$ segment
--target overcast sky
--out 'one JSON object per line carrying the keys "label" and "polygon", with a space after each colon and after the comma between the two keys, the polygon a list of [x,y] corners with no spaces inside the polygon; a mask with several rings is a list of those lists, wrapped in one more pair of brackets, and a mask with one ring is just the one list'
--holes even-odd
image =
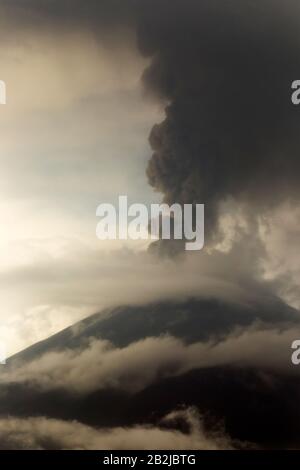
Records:
{"label": "overcast sky", "polygon": [[[1,222],[0,239],[1,267],[1,336],[5,338],[9,352],[13,352],[45,336],[102,307],[107,301],[102,302],[101,281],[90,286],[89,266],[105,251],[123,247],[117,242],[108,245],[96,239],[96,207],[102,202],[115,202],[119,194],[127,194],[132,201],[149,203],[159,198],[146,182],[145,169],[150,150],[147,139],[151,125],[162,113],[161,107],[145,97],[139,80],[145,64],[134,49],[119,46],[115,52],[96,42],[91,34],[71,32],[56,36],[47,32],[37,34],[21,31],[0,45],[1,77],[7,84],[7,105],[0,108],[0,118],[2,131],[0,157],[1,164],[0,199]],[[76,295],[78,281],[83,289],[81,300]],[[64,283],[71,282],[74,291]],[[100,258],[99,269],[103,263]]]}

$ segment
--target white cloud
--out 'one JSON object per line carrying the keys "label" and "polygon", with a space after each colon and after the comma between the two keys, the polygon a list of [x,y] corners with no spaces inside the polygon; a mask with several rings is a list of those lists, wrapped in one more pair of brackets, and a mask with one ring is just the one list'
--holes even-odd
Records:
{"label": "white cloud", "polygon": [[89,345],[77,349],[49,352],[30,362],[22,363],[7,371],[3,370],[1,377],[2,382],[30,383],[38,388],[46,390],[58,388],[64,388],[73,393],[89,393],[97,390],[110,388],[121,389],[131,392],[137,392],[159,379],[169,377],[181,375],[191,370],[210,367],[229,365],[240,367],[251,367],[268,370],[279,370],[284,373],[300,373],[291,363],[291,345],[294,339],[300,338],[300,330],[293,328],[284,330],[270,329],[265,329],[261,326],[256,325],[251,328],[242,330],[238,329],[223,340],[218,342],[213,340],[186,345],[181,340],[168,336],[144,339],[123,348],[117,348],[107,341],[91,339]]}

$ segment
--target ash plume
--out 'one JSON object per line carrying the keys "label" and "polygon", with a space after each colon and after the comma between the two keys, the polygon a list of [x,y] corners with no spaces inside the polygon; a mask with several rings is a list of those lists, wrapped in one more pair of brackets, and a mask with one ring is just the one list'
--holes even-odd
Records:
{"label": "ash plume", "polygon": [[[153,56],[152,63],[144,75],[146,86],[167,102],[165,120],[154,126],[150,135],[150,142],[153,152],[147,171],[149,183],[163,194],[166,202],[197,203],[206,203],[206,227],[211,231],[216,225],[220,203],[230,198],[249,205],[257,213],[261,213],[287,199],[298,200],[299,150],[299,111],[291,102],[291,83],[300,73],[300,45],[297,30],[300,17],[296,2],[288,2],[280,6],[274,1],[229,2],[205,1],[172,2],[172,13],[154,7],[145,21],[146,25],[140,36],[142,50]],[[162,6],[167,2],[157,2]]]}

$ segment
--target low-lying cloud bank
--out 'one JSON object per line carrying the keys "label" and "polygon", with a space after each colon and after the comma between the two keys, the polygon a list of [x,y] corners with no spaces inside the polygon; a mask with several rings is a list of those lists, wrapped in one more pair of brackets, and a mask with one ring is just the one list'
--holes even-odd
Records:
{"label": "low-lying cloud bank", "polygon": [[211,450],[232,449],[234,445],[232,441],[221,432],[215,433],[210,433],[205,430],[200,417],[195,409],[186,409],[188,410],[175,411],[166,416],[162,421],[162,425],[166,425],[177,419],[185,420],[189,427],[189,432],[185,433],[171,429],[149,426],[135,426],[128,428],[119,427],[103,430],[84,425],[78,422],[70,422],[42,417],[22,419],[12,417],[0,419],[0,449],[37,449],[41,450],[56,449],[106,450],[139,449],[157,450],[164,449],[192,449]]}
{"label": "low-lying cloud bank", "polygon": [[206,342],[199,342],[192,344],[186,344],[181,340],[171,336],[151,337],[132,343],[126,347],[120,348],[116,347],[108,341],[90,338],[88,344],[80,348],[49,352],[34,360],[20,365],[0,375],[2,384],[9,383],[29,384],[34,387],[43,390],[64,389],[71,393],[87,394],[97,390],[112,389],[119,389],[131,393],[136,393],[159,380],[170,377],[180,376],[192,370],[220,366],[250,367],[290,374],[297,374],[298,370],[291,362],[291,345],[294,340],[300,337],[300,328],[265,327],[255,323],[252,327],[245,329],[238,328],[222,340],[211,339]]}

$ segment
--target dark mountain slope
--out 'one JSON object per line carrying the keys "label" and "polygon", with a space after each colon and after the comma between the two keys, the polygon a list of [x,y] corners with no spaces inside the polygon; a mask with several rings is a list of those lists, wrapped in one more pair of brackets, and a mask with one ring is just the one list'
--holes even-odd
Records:
{"label": "dark mountain slope", "polygon": [[[300,411],[297,405],[300,394],[300,378],[294,374],[246,366],[234,366],[230,365],[198,368],[172,377],[159,376],[140,390],[130,392],[114,386],[103,387],[100,383],[98,389],[79,394],[63,388],[59,384],[45,391],[29,381],[18,383],[3,381],[0,386],[0,414],[3,418],[9,415],[22,417],[39,416],[77,421],[101,427],[128,426],[139,423],[158,424],[163,416],[176,408],[194,406],[200,411],[209,429],[222,422],[226,433],[232,438],[264,447],[286,447],[299,445],[300,427]],[[52,351],[72,350],[86,346],[90,338],[108,339],[117,347],[125,347],[138,340],[149,337],[156,337],[167,333],[191,344],[211,338],[221,339],[238,327],[249,327],[256,323],[265,328],[275,326],[283,329],[299,326],[299,312],[289,307],[276,298],[267,298],[262,301],[255,300],[243,306],[214,300],[193,299],[180,302],[163,302],[142,306],[127,306],[109,310],[94,315],[12,357],[3,372],[22,367]]]}
{"label": "dark mountain slope", "polygon": [[149,337],[154,337],[167,334],[183,339],[187,342],[193,342],[206,340],[212,336],[221,337],[229,333],[236,326],[246,327],[259,321],[267,325],[292,323],[297,324],[300,320],[300,315],[298,311],[288,306],[277,298],[269,297],[262,301],[257,300],[250,302],[246,305],[242,305],[214,300],[192,299],[180,302],[161,302],[140,306],[125,306],[106,310],[91,316],[49,338],[30,347],[12,357],[8,362],[13,363],[18,360],[31,360],[49,351],[78,347],[88,338],[92,337],[96,338],[107,339],[117,346],[124,347],[135,341]]}

